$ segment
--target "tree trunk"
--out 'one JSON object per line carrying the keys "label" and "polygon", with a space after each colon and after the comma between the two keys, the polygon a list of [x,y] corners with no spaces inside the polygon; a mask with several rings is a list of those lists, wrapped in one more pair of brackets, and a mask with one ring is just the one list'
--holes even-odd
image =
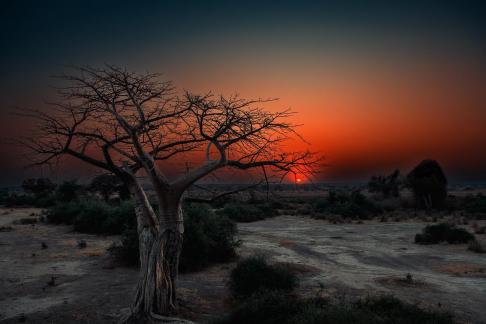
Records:
{"label": "tree trunk", "polygon": [[183,320],[168,317],[176,312],[177,305],[176,292],[176,284],[179,260],[183,237],[182,214],[179,198],[164,197],[159,217],[155,215],[147,199],[140,199],[136,195],[136,209],[139,240],[140,262],[140,273],[135,298],[131,307],[131,318],[128,322],[183,322]]}

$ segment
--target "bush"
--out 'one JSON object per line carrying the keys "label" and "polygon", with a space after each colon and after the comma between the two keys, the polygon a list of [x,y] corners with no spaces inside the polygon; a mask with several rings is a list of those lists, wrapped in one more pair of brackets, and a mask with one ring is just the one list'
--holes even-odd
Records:
{"label": "bush", "polygon": [[384,198],[397,197],[399,196],[400,186],[401,186],[401,182],[399,178],[400,174],[399,170],[395,170],[393,173],[387,176],[373,176],[368,183],[368,188],[370,192],[382,194]]}
{"label": "bush", "polygon": [[230,276],[229,287],[232,294],[236,299],[240,299],[248,297],[252,294],[266,290],[277,290],[285,292],[291,291],[297,286],[298,282],[297,277],[287,269],[281,266],[269,265],[264,258],[257,256],[242,260],[238,263],[235,269],[233,269]]}
{"label": "bush", "polygon": [[[206,204],[191,204],[184,207],[184,236],[182,250],[179,265],[179,269],[184,272],[199,270],[214,262],[223,262],[228,261],[236,256],[235,248],[240,243],[236,240],[237,230],[235,223],[223,215],[216,215]],[[139,261],[138,236],[135,221],[123,231],[121,241],[121,246],[110,248],[113,255],[122,261],[127,264],[136,265]]]}
{"label": "bush", "polygon": [[446,242],[450,244],[457,244],[466,243],[470,241],[475,239],[474,235],[470,233],[466,230],[461,228],[458,228],[452,225],[441,223],[442,224],[430,225],[426,226],[420,234],[416,234],[415,239],[415,243],[422,244],[437,244],[442,242]]}
{"label": "bush", "polygon": [[266,215],[262,209],[254,205],[247,204],[235,202],[231,202],[226,204],[223,209],[218,212],[218,214],[223,215],[237,222],[251,222],[260,220],[264,219]]}
{"label": "bush", "polygon": [[24,207],[29,206],[41,208],[44,208],[52,206],[55,204],[55,196],[51,194],[39,195],[34,195],[18,194],[14,193],[9,195],[4,198],[4,203],[6,207]]}
{"label": "bush", "polygon": [[135,217],[133,204],[129,201],[123,203],[119,205],[111,205],[99,200],[84,200],[82,201],[71,201],[57,204],[47,211],[47,218],[48,222],[58,224],[64,224],[73,225],[74,230],[85,233],[108,234],[120,234],[127,227],[129,222],[134,222]]}
{"label": "bush", "polygon": [[224,215],[217,215],[205,204],[189,204],[184,209],[184,239],[180,262],[180,271],[193,271],[201,269],[213,262],[221,262],[228,261],[235,257],[236,253],[235,249],[238,244],[236,239],[237,229],[234,222]]}
{"label": "bush", "polygon": [[378,213],[381,211],[378,207],[359,191],[353,191],[350,193],[343,191],[337,191],[331,190],[326,198],[317,198],[313,203],[314,209],[317,213],[323,213],[340,215],[344,217],[348,217],[354,219],[358,218],[361,219],[367,219],[370,215]]}
{"label": "bush", "polygon": [[469,195],[465,197],[460,205],[461,208],[467,212],[473,214],[486,214],[486,196],[480,193],[476,194],[478,195]]}
{"label": "bush", "polygon": [[83,186],[78,184],[76,180],[71,180],[73,181],[65,181],[58,186],[56,190],[56,199],[59,201],[64,202],[68,202],[74,200],[78,198],[79,191],[83,188]]}
{"label": "bush", "polygon": [[332,302],[318,298],[301,299],[276,292],[263,292],[255,295],[236,307],[229,315],[216,323],[222,324],[259,323],[266,324],[281,323],[293,324],[297,323],[316,324],[347,324],[351,323],[362,324],[407,324],[411,323],[430,324],[451,324],[456,323],[450,314],[443,312],[423,309],[415,305],[405,303],[392,296],[372,297],[355,301],[349,301],[342,299]]}

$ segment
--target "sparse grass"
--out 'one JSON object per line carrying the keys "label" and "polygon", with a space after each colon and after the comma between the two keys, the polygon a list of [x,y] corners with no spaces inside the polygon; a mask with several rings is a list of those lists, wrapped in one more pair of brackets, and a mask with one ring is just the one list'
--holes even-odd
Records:
{"label": "sparse grass", "polygon": [[224,318],[216,322],[220,324],[259,323],[264,324],[294,324],[298,323],[313,324],[403,324],[417,323],[424,324],[455,324],[454,318],[448,313],[436,310],[424,309],[416,305],[405,303],[392,296],[370,297],[351,301],[344,299],[332,301],[319,298],[312,298],[304,299],[274,291],[261,292],[246,300],[235,308]]}
{"label": "sparse grass", "polygon": [[265,212],[260,208],[254,205],[238,202],[232,202],[225,205],[222,209],[218,211],[218,214],[223,215],[237,222],[251,222],[261,220],[266,217]]}
{"label": "sparse grass", "polygon": [[437,244],[442,242],[446,242],[450,244],[456,244],[467,243],[470,241],[475,239],[473,234],[469,233],[467,230],[444,223],[439,224],[426,226],[421,233],[415,235],[415,243],[422,244]]}
{"label": "sparse grass", "polygon": [[313,205],[316,213],[315,218],[326,218],[326,215],[332,214],[350,218],[353,219],[368,219],[370,216],[381,212],[381,208],[378,207],[370,200],[359,191],[352,191],[351,193],[343,191],[330,191],[328,196],[315,199]]}
{"label": "sparse grass", "polygon": [[229,286],[232,296],[237,299],[242,299],[247,298],[256,293],[268,290],[286,292],[292,291],[298,284],[298,279],[293,273],[283,266],[277,265],[270,265],[262,256],[253,256],[240,261],[235,268],[231,271]]}

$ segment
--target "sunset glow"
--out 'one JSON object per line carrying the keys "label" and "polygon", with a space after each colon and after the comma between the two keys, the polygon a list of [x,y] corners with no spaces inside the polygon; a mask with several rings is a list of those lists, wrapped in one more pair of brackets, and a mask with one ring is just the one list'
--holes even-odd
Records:
{"label": "sunset glow", "polygon": [[[366,181],[372,174],[388,172],[396,168],[406,171],[425,157],[439,160],[454,180],[486,180],[486,131],[484,124],[486,116],[484,21],[479,13],[482,9],[450,3],[424,8],[413,1],[398,5],[362,7],[357,1],[356,6],[283,3],[278,8],[269,4],[249,3],[238,6],[226,3],[210,4],[194,3],[189,11],[175,4],[147,5],[112,14],[111,7],[102,5],[86,22],[85,8],[79,8],[79,15],[69,16],[77,10],[60,3],[53,7],[27,9],[21,13],[11,8],[3,22],[13,29],[2,63],[6,72],[2,80],[0,122],[3,137],[25,136],[28,125],[16,123],[7,113],[13,106],[42,107],[41,103],[54,98],[51,75],[62,72],[61,64],[94,65],[109,62],[140,71],[161,72],[164,79],[173,80],[179,93],[188,90],[199,93],[238,94],[246,98],[279,98],[264,106],[273,111],[289,108],[298,113],[292,118],[306,142],[296,141],[292,149],[319,151],[326,157],[320,181]],[[0,167],[5,173],[2,181],[12,184],[29,174],[37,174],[42,171],[25,171],[15,161],[22,151],[3,142],[0,148],[3,157]],[[62,171],[64,177],[83,177],[90,172],[74,163]],[[220,13],[233,12],[231,19]],[[179,21],[172,18],[182,16],[187,17]],[[130,32],[117,33],[122,28]],[[106,21],[105,11],[111,13]],[[63,37],[64,31],[72,36]]]}

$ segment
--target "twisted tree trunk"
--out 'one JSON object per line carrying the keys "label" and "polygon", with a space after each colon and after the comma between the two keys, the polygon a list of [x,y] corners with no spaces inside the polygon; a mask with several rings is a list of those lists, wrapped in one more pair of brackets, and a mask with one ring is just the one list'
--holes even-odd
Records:
{"label": "twisted tree trunk", "polygon": [[177,306],[176,287],[180,252],[182,248],[183,235],[182,212],[180,204],[180,199],[176,196],[168,194],[159,198],[161,209],[158,218],[153,210],[145,194],[139,185],[133,189],[133,194],[136,199],[136,210],[139,241],[140,263],[140,272],[134,300],[132,304],[129,317],[123,322],[141,322],[146,323],[153,322],[188,323],[188,321],[168,316],[175,314]]}

